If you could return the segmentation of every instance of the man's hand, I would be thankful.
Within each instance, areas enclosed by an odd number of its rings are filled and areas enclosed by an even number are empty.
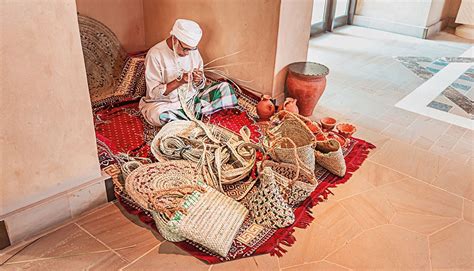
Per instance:
[[[193,82],[194,84],[198,84],[202,82],[203,78],[203,73],[202,71],[197,69],[193,71]]]
[[[184,84],[188,83],[189,77],[189,73],[183,73],[182,75],[182,79],[179,81],[183,84]]]

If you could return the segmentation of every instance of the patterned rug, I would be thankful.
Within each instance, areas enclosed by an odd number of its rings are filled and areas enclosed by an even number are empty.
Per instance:
[[[295,221],[293,225],[280,229],[267,228],[253,223],[250,217],[246,219],[235,239],[228,255],[224,258],[209,251],[198,244],[188,241],[180,242],[175,244],[192,255],[208,263],[215,263],[268,253],[280,256],[286,251],[284,246],[291,246],[296,240],[293,234],[296,228],[306,228],[312,222],[313,218],[310,211],[312,207],[327,198],[330,193],[330,188],[345,183],[360,166],[366,158],[370,150],[376,146],[362,140],[353,138],[343,150],[347,166],[347,174],[343,177],[337,177],[321,167],[317,167],[315,172],[317,177],[321,182],[312,194],[301,205],[294,209]],[[146,157],[153,159],[149,145],[158,129],[147,124],[139,112],[138,101],[118,106],[119,107],[105,109],[95,112],[95,125],[99,158],[101,167],[107,171],[112,164],[120,163],[117,154],[126,153],[132,156]],[[240,93],[239,98],[239,108],[223,110],[205,118],[204,122],[218,125],[236,133],[244,126],[249,126],[251,133],[251,139],[256,142],[261,138],[262,134],[259,127],[255,122],[257,98],[247,93]],[[127,211],[139,217],[141,221],[149,225],[153,230],[157,230],[154,221],[149,213],[139,207],[127,196],[116,189],[116,195],[120,202]],[[244,205],[248,205],[247,199],[256,191],[255,185],[247,196],[241,200]],[[242,193],[237,186],[233,192],[233,187],[228,187],[225,193]]]
[[[294,210],[296,219],[293,225],[277,230],[264,227],[253,223],[250,218],[245,221],[238,234],[227,257],[223,258],[190,241],[174,243],[179,247],[196,257],[208,263],[215,263],[233,260],[245,257],[269,253],[280,256],[286,251],[284,246],[291,246],[296,240],[293,235],[295,228],[306,228],[313,219],[310,211],[312,207],[327,198],[330,188],[345,183],[360,166],[366,158],[369,152],[375,146],[360,139],[351,139],[349,144],[344,149],[345,158],[347,165],[347,174],[341,178],[334,175],[319,166],[316,170],[317,177],[321,182],[320,184],[307,200]],[[116,162],[113,155],[120,152],[126,152],[144,157],[149,157],[150,153],[148,144],[155,129],[144,124],[138,112],[137,104],[132,104],[102,112],[100,120],[96,122],[96,129],[98,136],[101,166],[105,167]],[[253,119],[241,109],[221,111],[206,119],[207,122],[219,125],[235,132],[239,131],[242,126],[246,125],[250,127],[252,139],[257,141],[261,136],[261,132]],[[157,229],[150,214],[136,205],[126,195],[116,194],[117,197],[126,210],[132,214],[136,215],[153,229]],[[246,206],[245,199],[250,197],[248,196],[241,201]],[[253,194],[252,190],[249,195]]]
[[[314,219],[311,213],[311,208],[326,199],[330,193],[330,188],[335,187],[348,181],[354,171],[358,169],[366,158],[370,150],[376,146],[359,139],[352,139],[348,146],[344,151],[347,165],[347,172],[345,176],[341,178],[331,174],[322,168],[317,169],[318,179],[322,181],[315,190],[301,205],[294,209],[295,221],[291,226],[279,229],[272,229],[261,226],[252,222],[251,218],[247,217],[239,231],[228,254],[225,258],[215,254],[209,251],[198,244],[188,241],[173,243],[195,257],[210,264],[234,260],[241,258],[270,253],[272,255],[282,256],[286,251],[285,247],[289,247],[297,241],[293,234],[296,228],[307,228]],[[157,231],[154,221],[149,213],[136,205],[124,195],[117,195],[118,200],[128,212],[136,216],[154,230]]]

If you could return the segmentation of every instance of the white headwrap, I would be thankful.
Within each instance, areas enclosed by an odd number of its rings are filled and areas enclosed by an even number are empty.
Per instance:
[[[175,36],[179,40],[190,46],[194,47],[197,46],[202,36],[202,30],[196,22],[190,20],[182,19],[177,19],[174,24],[173,28],[170,34]]]

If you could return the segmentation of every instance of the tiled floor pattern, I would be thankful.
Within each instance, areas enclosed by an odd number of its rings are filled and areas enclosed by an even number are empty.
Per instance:
[[[354,122],[358,127],[357,135],[379,146],[348,183],[331,190],[335,195],[312,209],[316,220],[305,230],[297,229],[295,233],[297,241],[282,258],[265,255],[209,266],[197,260],[172,244],[157,237],[139,222],[127,215],[115,204],[109,204],[32,243],[12,257],[15,251],[0,256],[0,263],[10,258],[0,269],[5,270],[184,270],[374,270],[472,270],[474,266],[473,253],[474,249],[473,132],[396,108],[394,103],[424,82],[394,60],[392,56],[411,55],[434,58],[460,55],[467,48],[465,41],[446,33],[438,34],[434,40],[424,40],[356,27],[344,27],[334,32],[311,40],[309,58],[327,65],[331,70],[326,91],[318,105],[314,118],[330,115],[340,120]]]
[[[474,67],[471,67],[461,75],[447,88],[443,91],[433,100],[425,106],[458,115],[470,119],[474,119],[474,107],[473,103],[474,97],[474,91],[473,87],[474,83]],[[396,57],[396,59],[422,79],[428,79],[444,68],[450,63],[459,63],[474,62],[474,58],[470,57],[445,57],[434,59],[427,57]]]

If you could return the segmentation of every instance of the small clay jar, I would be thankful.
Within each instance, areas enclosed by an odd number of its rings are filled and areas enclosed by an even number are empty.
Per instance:
[[[271,100],[271,96],[267,95],[262,95],[261,100],[257,105],[256,107],[258,116],[260,121],[268,121],[270,118],[275,112],[275,107],[272,101]]]
[[[298,114],[299,112],[299,110],[297,106],[297,99],[296,99],[289,97],[285,99],[285,101],[283,105],[283,109],[290,112]]]

